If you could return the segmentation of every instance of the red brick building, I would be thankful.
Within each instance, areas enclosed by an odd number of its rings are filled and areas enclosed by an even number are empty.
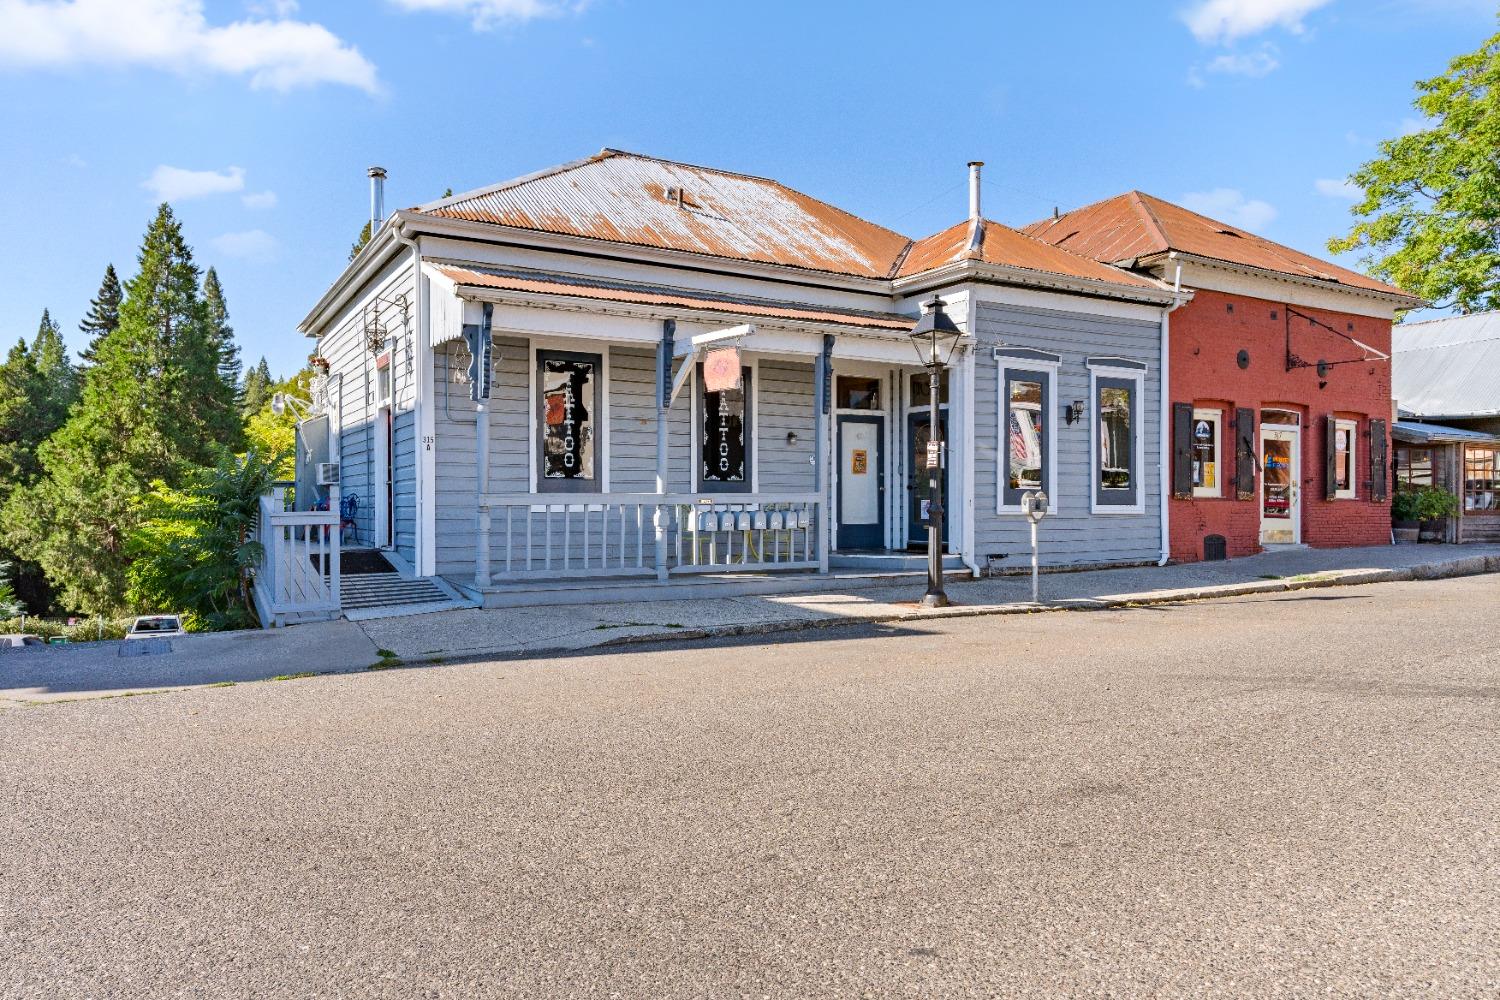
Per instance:
[[[1398,289],[1145,194],[1131,192],[1027,227],[1027,232],[1060,246],[1180,287],[1188,298],[1162,324],[1167,338],[1171,498],[1168,503],[1170,558],[1181,561],[1248,555],[1279,543],[1336,546],[1382,544],[1390,541],[1391,324],[1396,312],[1420,303]]]

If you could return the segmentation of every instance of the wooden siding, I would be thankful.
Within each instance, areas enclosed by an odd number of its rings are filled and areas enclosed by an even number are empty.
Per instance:
[[[372,306],[377,297],[386,303],[381,314],[388,331],[387,342],[392,352],[394,481],[396,549],[409,560],[415,555],[415,411],[417,388],[414,380],[416,313],[412,307],[403,326],[400,311],[389,304],[403,293],[414,306],[414,286],[409,256],[396,259],[366,290],[348,305],[339,320],[319,342],[319,351],[329,362],[333,382],[330,392],[337,438],[334,451],[341,466],[342,494],[359,496],[357,520],[359,542],[368,545],[375,540],[375,493],[381,482],[381,471],[376,469],[376,394],[375,359],[366,347],[361,310]]]
[[[1062,356],[1053,399],[1044,419],[1055,421],[1055,482],[1048,488],[1053,511],[1040,526],[1040,558],[1045,565],[1078,565],[1154,561],[1160,557],[1160,326],[1152,322],[982,302],[977,306],[975,374],[975,551],[981,563],[989,554],[1008,554],[1007,566],[1029,561],[1030,541],[1028,521],[1020,514],[996,513],[1000,450],[1008,440],[998,422],[998,363],[993,356],[994,346],[1034,349]],[[1144,508],[1140,514],[1091,513],[1090,372],[1084,359],[1099,356],[1120,357],[1147,364],[1140,416],[1145,429],[1143,464],[1139,474]],[[1069,426],[1062,420],[1062,407],[1075,399],[1086,401],[1085,418]]]

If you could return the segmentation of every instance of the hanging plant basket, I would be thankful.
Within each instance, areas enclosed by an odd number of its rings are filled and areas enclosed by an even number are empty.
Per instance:
[[[313,354],[309,356],[308,361],[310,366],[325,375],[330,371],[330,364],[328,360],[319,354]]]

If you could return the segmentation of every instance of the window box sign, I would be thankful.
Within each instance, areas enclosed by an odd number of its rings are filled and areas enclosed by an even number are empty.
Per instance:
[[[563,352],[539,352],[541,410],[540,433],[541,480],[545,483],[575,483],[581,486],[595,480],[596,449],[595,432],[595,412],[598,405],[598,385],[600,361],[597,356],[572,354]]]
[[[739,388],[741,384],[741,364],[739,349],[730,347],[717,349],[706,352],[702,366],[705,392],[720,392]]]
[[[719,390],[710,388],[710,362],[707,358],[699,370],[703,388],[700,399],[701,417],[699,436],[700,467],[699,482],[702,489],[715,492],[748,492],[751,485],[752,426],[749,406],[751,373],[749,369],[736,369],[738,377],[724,380],[729,384]],[[738,352],[731,349],[721,352],[737,359]]]

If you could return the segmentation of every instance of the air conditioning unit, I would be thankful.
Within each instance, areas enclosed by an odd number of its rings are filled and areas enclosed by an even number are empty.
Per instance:
[[[316,483],[320,486],[339,485],[341,476],[341,465],[336,462],[317,463],[316,474]]]

